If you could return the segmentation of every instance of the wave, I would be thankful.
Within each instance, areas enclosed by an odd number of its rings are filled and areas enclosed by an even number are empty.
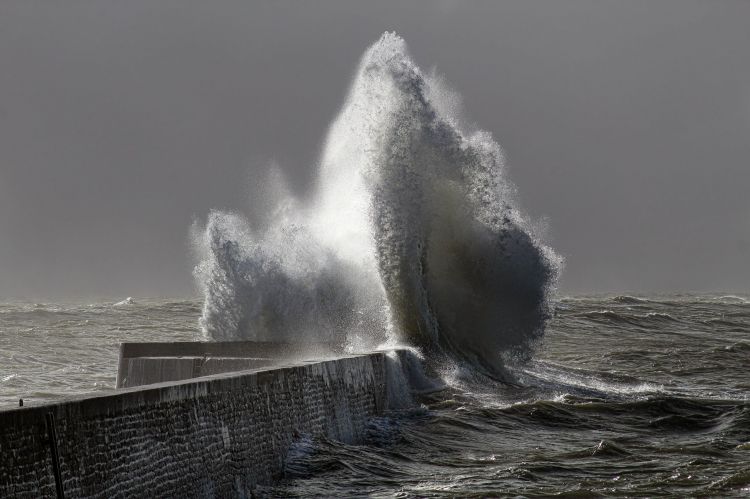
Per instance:
[[[650,300],[643,298],[633,296],[625,295],[619,295],[612,298],[612,302],[613,301],[617,303],[628,304],[641,304],[650,303]]]
[[[649,312],[645,314],[631,314],[607,309],[601,310],[588,311],[575,314],[578,316],[596,322],[604,322],[612,324],[632,325],[642,327],[647,327],[656,325],[666,322],[679,322],[679,319],[668,313],[658,312]]]
[[[748,299],[740,296],[732,295],[725,295],[717,298],[717,300],[729,303],[744,304],[748,303]]]
[[[125,306],[134,305],[137,303],[132,297],[128,297],[124,299],[113,304],[113,306],[117,307],[120,306]]]
[[[75,316],[74,312],[61,307],[36,304],[32,307],[24,306],[17,306],[7,307],[0,311],[0,315],[3,321],[11,322],[15,320],[22,321],[45,320],[60,320]]]
[[[591,397],[611,400],[623,397],[640,396],[662,392],[664,387],[635,377],[603,371],[570,368],[547,361],[535,361],[515,372],[516,378],[526,387],[534,386],[540,392],[563,394],[574,397]]]
[[[348,345],[375,345],[385,340],[409,344],[435,356],[449,356],[497,371],[502,356],[528,358],[552,313],[549,298],[560,267],[560,258],[541,242],[515,202],[515,188],[506,180],[503,151],[487,132],[463,130],[453,95],[437,77],[425,76],[409,57],[404,40],[386,32],[363,56],[342,110],[330,128],[320,163],[320,173],[312,201],[304,203],[287,192],[279,174],[273,172],[268,188],[277,202],[268,208],[262,228],[253,227],[241,214],[212,211],[205,225],[194,229],[200,260],[194,271],[205,298],[200,325],[206,337],[213,340],[294,338],[307,336]]]
[[[739,353],[750,352],[750,342],[744,341],[733,343],[733,344],[715,348],[714,351],[723,353],[728,352]]]
[[[668,313],[652,312],[645,314],[645,319],[653,319],[661,321],[678,321],[678,319]]]

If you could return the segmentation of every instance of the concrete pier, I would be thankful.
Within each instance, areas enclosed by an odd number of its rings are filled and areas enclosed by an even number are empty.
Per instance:
[[[67,399],[57,403],[0,411],[0,497],[149,497],[248,497],[258,484],[270,484],[281,474],[289,447],[297,435],[322,435],[351,444],[363,440],[368,419],[387,410],[389,391],[404,388],[387,386],[398,382],[390,367],[392,361],[383,351],[316,361],[301,361],[191,379],[158,383]],[[136,347],[127,347],[124,359],[169,357],[166,351],[151,357],[160,347],[149,348],[146,355],[138,356]],[[204,358],[189,349],[195,346],[184,346],[183,357]],[[263,355],[233,356],[248,359],[271,358],[271,349]]]

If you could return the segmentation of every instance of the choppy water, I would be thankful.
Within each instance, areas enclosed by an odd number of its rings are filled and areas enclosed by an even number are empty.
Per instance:
[[[602,496],[750,496],[750,305],[743,298],[711,296],[674,296],[637,299],[632,297],[574,298],[559,301],[542,350],[531,364],[515,370],[519,386],[502,385],[465,374],[455,377],[446,390],[422,398],[423,408],[375,421],[367,446],[348,446],[324,440],[301,441],[296,458],[289,463],[284,486],[271,491],[280,496],[447,496],[597,497]]]
[[[18,405],[18,399],[23,398],[25,404],[51,401],[64,396],[114,388],[120,342],[167,341],[194,341],[198,335],[197,319],[200,314],[200,304],[192,301],[140,301],[132,303],[0,303],[0,408]]]
[[[446,372],[447,389],[421,397],[422,408],[393,414],[373,421],[368,442],[358,447],[305,437],[296,444],[282,484],[265,492],[278,496],[546,496],[557,494],[567,497],[628,496],[747,496],[750,489],[750,303],[739,297],[701,296],[666,296],[641,299],[630,297],[578,297],[558,301],[543,346],[529,365],[513,368],[517,386],[497,383],[468,372]],[[19,396],[34,404],[66,395],[106,389],[114,386],[118,341],[190,340],[197,337],[201,303],[191,301],[139,301],[126,305],[0,304],[0,400],[4,408],[16,404]]]

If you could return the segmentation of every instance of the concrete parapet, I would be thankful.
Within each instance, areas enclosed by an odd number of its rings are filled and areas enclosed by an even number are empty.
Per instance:
[[[170,342],[148,343],[122,343],[120,347],[120,356],[116,383],[117,389],[169,381],[174,381],[221,373],[268,367],[295,360],[320,360],[333,357],[339,347],[326,343],[297,343],[235,341],[231,342]]]
[[[66,497],[247,497],[257,484],[269,483],[282,472],[284,460],[295,434],[320,434],[339,441],[354,443],[362,440],[368,418],[381,414],[387,407],[389,378],[386,353],[376,352],[315,362],[301,362],[272,368],[220,374],[189,380],[156,384],[67,399],[57,403],[0,411],[0,497],[55,497],[59,486]]]

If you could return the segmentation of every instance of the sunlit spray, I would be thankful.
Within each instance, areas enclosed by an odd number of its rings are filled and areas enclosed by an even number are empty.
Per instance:
[[[455,97],[436,76],[424,75],[409,56],[403,39],[387,32],[363,55],[343,108],[329,130],[319,167],[320,173],[312,200],[302,203],[280,187],[276,205],[268,207],[271,223],[254,230],[242,215],[212,211],[196,240],[202,256],[194,272],[205,296],[201,326],[207,339],[292,340],[321,341],[374,346],[387,341],[417,346],[429,357],[451,358],[500,373],[503,357],[528,358],[550,315],[550,294],[560,267],[560,258],[540,241],[516,203],[514,187],[506,180],[503,151],[487,131],[465,131],[454,101]]]

